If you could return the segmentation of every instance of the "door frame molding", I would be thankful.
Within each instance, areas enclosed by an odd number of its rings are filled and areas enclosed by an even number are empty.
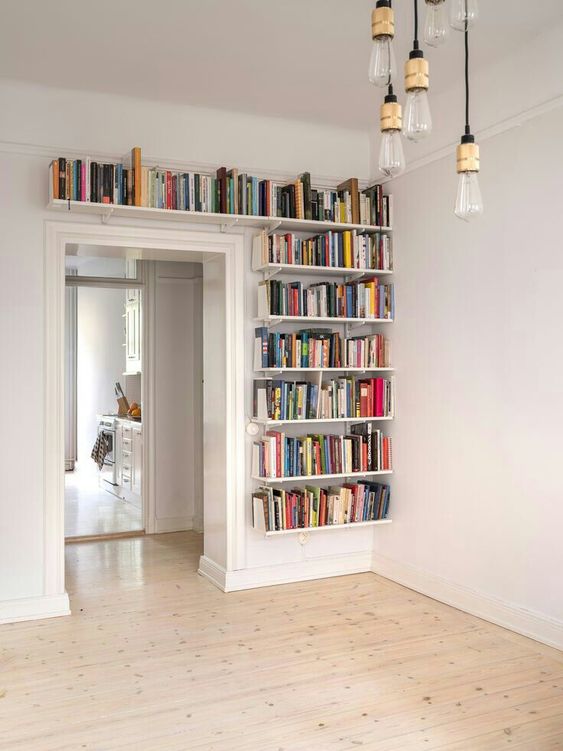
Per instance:
[[[191,230],[183,224],[181,229],[142,224],[100,224],[70,219],[66,221],[45,220],[44,293],[44,511],[44,595],[65,595],[64,546],[64,332],[65,248],[67,244],[90,244],[160,252],[173,251],[192,255],[188,260],[194,262],[223,259],[225,279],[225,449],[226,453],[224,506],[225,532],[224,561],[215,562],[229,571],[245,567],[245,535],[244,472],[239,470],[244,465],[244,378],[244,236],[240,234]],[[148,442],[144,441],[145,466],[150,486],[154,457]],[[214,475],[222,468],[214,468]]]

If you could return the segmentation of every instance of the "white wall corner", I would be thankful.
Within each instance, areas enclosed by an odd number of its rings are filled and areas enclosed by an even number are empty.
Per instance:
[[[5,624],[23,621],[36,620],[71,615],[68,593],[63,593],[54,595],[46,595],[34,597],[13,599],[0,602],[0,624]]]
[[[563,650],[563,622],[525,609],[467,588],[407,564],[388,558],[377,553],[373,553],[371,570],[375,573],[415,591],[475,616],[555,648]]]

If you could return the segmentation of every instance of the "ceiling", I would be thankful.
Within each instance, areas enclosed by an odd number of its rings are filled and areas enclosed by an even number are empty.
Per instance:
[[[382,95],[367,82],[367,67],[370,51],[370,12],[376,0],[107,0],[85,1],[73,0],[0,0],[0,76],[67,88],[90,90],[171,102],[300,119],[363,129],[372,127]],[[544,0],[530,4],[529,0],[480,0],[481,20],[471,39],[472,67],[488,65],[551,24],[563,21],[562,0]],[[446,46],[429,52],[432,91],[444,90],[462,77],[463,35],[453,31]],[[398,61],[407,56],[412,32],[412,3],[396,0],[396,44]]]

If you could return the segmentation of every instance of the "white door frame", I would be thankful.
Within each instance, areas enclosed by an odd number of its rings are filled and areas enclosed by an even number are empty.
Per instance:
[[[64,328],[65,246],[70,243],[193,253],[205,253],[223,256],[225,273],[225,325],[226,337],[225,366],[225,427],[226,453],[224,507],[226,549],[223,560],[215,562],[226,571],[244,568],[245,542],[244,467],[244,319],[244,239],[242,235],[212,232],[173,229],[140,225],[115,225],[49,220],[45,222],[44,354],[45,396],[44,433],[44,566],[46,595],[65,594],[64,559]],[[149,480],[154,453],[145,449],[146,468]],[[214,470],[215,474],[224,468],[219,467]]]

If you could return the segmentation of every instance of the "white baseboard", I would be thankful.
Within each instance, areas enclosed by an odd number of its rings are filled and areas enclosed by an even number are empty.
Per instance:
[[[48,595],[10,600],[4,601],[0,601],[0,624],[4,624],[30,620],[35,620],[70,615],[69,596],[65,593],[57,595]]]
[[[199,573],[207,578],[214,584],[225,592],[230,592],[331,577],[367,572],[371,571],[371,551],[364,551],[355,553],[319,558],[314,558],[296,562],[231,571],[227,571],[223,568],[204,556],[200,557]]]
[[[226,591],[226,571],[223,567],[216,563],[206,556],[202,555],[200,558],[198,572],[200,575],[206,578],[216,586],[223,591]]]
[[[374,553],[371,571],[425,595],[463,611],[555,648],[563,650],[563,622],[551,618],[519,607],[491,597],[411,566]]]
[[[154,533],[157,534],[184,531],[188,531],[193,529],[193,518],[190,516],[186,516],[182,517],[175,517],[159,519],[155,519],[155,526]]]

